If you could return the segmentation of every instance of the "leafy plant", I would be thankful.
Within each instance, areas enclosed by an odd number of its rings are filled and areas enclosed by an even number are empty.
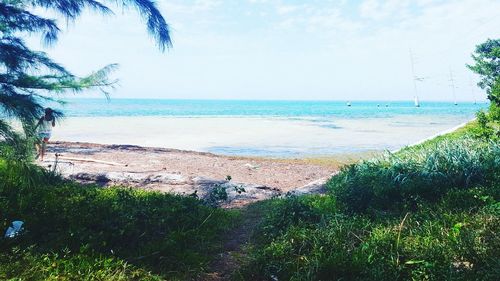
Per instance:
[[[474,65],[467,65],[469,69],[481,76],[481,80],[478,84],[482,89],[486,89],[489,98],[491,102],[496,104],[497,106],[500,105],[500,94],[499,89],[500,85],[500,39],[493,40],[489,38],[487,41],[477,46],[472,57],[475,63]]]
[[[91,270],[93,265],[103,268],[105,274],[111,274],[122,264],[129,264],[132,271],[139,270],[145,274],[150,271],[163,276],[190,276],[203,270],[209,260],[210,253],[219,247],[220,234],[231,226],[234,216],[231,212],[204,206],[202,202],[196,199],[134,189],[120,188],[102,188],[95,186],[85,186],[60,179],[56,176],[35,182],[35,186],[28,186],[20,179],[22,175],[11,175],[19,171],[0,163],[0,229],[5,229],[12,220],[21,220],[25,222],[25,234],[13,240],[0,240],[0,275],[13,276],[21,271],[23,275],[36,277],[38,273],[45,274],[44,258],[47,258],[56,263],[60,271],[48,270],[50,274],[65,276],[77,276],[79,270],[83,272],[90,270],[99,277],[98,272]],[[10,257],[15,249],[21,251],[12,258],[22,260],[18,266],[5,266],[12,261]],[[33,169],[32,173],[40,173],[39,178],[44,178],[43,169]],[[70,268],[60,267],[59,264],[67,264]],[[31,272],[28,268],[40,268]],[[126,266],[123,272],[129,272]]]
[[[382,158],[351,165],[344,168],[341,173],[330,180],[328,186],[338,203],[347,210],[355,212],[415,210],[422,202],[439,200],[447,191],[456,188],[468,188],[482,184],[488,184],[500,180],[500,174],[498,168],[498,162],[500,158],[500,147],[498,143],[478,141],[469,138],[465,138],[460,140],[446,141],[416,149],[411,148],[396,154],[389,154]]]
[[[227,201],[228,197],[227,191],[226,190],[226,186],[221,184],[215,184],[210,190],[205,200],[205,204],[212,207],[218,207],[222,204],[220,203]]]
[[[12,143],[27,140],[34,136],[36,121],[41,117],[46,102],[61,102],[57,96],[69,92],[79,92],[91,88],[99,89],[106,94],[116,81],[108,78],[109,74],[116,68],[116,64],[111,64],[85,77],[78,77],[50,58],[43,52],[35,51],[25,44],[23,37],[27,34],[39,34],[47,46],[57,41],[60,30],[56,20],[35,14],[36,9],[43,8],[62,16],[69,20],[76,20],[84,11],[88,9],[107,15],[111,14],[112,10],[101,1],[87,0],[42,0],[34,1],[8,0],[0,2],[0,137],[6,138],[6,144],[16,148],[20,148]],[[153,1],[147,0],[125,0],[121,1],[110,1],[125,7],[130,6],[135,7],[147,22],[147,28],[162,50],[171,45],[169,28]],[[19,137],[8,123],[13,120],[17,120],[22,124],[24,137]],[[63,115],[59,112],[55,112],[56,118]]]

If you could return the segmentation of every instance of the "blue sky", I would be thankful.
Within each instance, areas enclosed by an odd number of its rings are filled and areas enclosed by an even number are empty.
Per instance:
[[[425,79],[416,85],[421,100],[454,100],[449,80],[452,71],[455,81],[457,100],[485,100],[481,89],[472,87],[477,78],[465,68],[475,45],[487,39],[500,37],[500,0],[462,0],[450,1],[428,0],[291,1],[277,0],[159,0],[158,5],[171,26],[174,48],[164,53],[160,53],[146,32],[144,24],[133,10],[115,9],[116,16],[108,17],[88,13],[74,23],[61,22],[64,32],[55,46],[44,50],[77,74],[83,75],[110,63],[120,63],[120,68],[114,75],[121,81],[112,95],[113,98],[247,99],[352,100],[400,100],[413,99],[414,92],[409,54],[410,48],[414,54],[416,75]]]

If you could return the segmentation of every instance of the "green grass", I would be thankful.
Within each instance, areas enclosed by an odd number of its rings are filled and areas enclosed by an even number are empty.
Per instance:
[[[496,182],[500,182],[500,143],[476,140],[468,137],[453,140],[443,139],[442,141],[429,143],[416,148],[407,148],[395,154],[388,154],[384,157],[344,167],[339,175],[334,177],[329,181],[328,185],[333,197],[337,199],[338,205],[347,211],[355,213],[412,211],[417,209],[420,203],[437,201],[451,189],[465,189],[477,186],[489,186]]]
[[[431,140],[417,146],[406,148],[397,153],[347,166],[328,182],[330,192],[327,196],[294,197],[273,200],[263,206],[267,215],[256,231],[255,241],[245,265],[238,273],[239,279],[248,280],[488,280],[496,280],[500,274],[500,262],[498,258],[500,243],[500,147],[498,142],[476,138],[474,132],[478,125],[473,123],[454,133]]]
[[[112,280],[116,281],[135,280],[164,280],[161,276],[153,274],[139,267],[130,264],[120,259],[103,255],[80,253],[74,253],[70,251],[64,251],[61,253],[48,253],[42,254],[31,248],[22,250],[18,248],[13,248],[0,255],[0,280],[103,280]]]
[[[294,211],[290,212],[287,223],[281,225],[276,229],[274,213],[270,213],[262,225],[257,244],[242,273],[245,280],[266,280],[276,277],[280,280],[479,280],[495,280],[500,272],[500,264],[497,257],[497,253],[500,242],[498,235],[500,228],[500,203],[485,202],[473,206],[469,205],[450,211],[449,206],[457,197],[475,200],[478,194],[482,197],[488,197],[481,191],[475,190],[468,193],[446,197],[431,206],[427,206],[416,212],[409,212],[398,216],[373,218],[363,215],[349,215],[334,211],[325,210],[313,217],[299,215],[315,201],[322,202],[323,198],[318,196],[296,199],[276,200],[270,210],[277,213],[294,210],[302,219],[292,220]],[[484,199],[491,202],[495,199]]]
[[[17,169],[0,165],[0,229],[6,229],[12,220],[21,220],[25,222],[25,232],[15,239],[0,239],[0,279],[22,276],[28,280],[42,280],[58,277],[79,281],[81,275],[94,276],[103,280],[136,280],[146,278],[160,278],[148,272],[167,278],[185,278],[195,276],[206,268],[211,256],[220,246],[220,236],[233,224],[236,213],[204,206],[198,199],[125,188],[102,188],[94,186],[85,186],[61,179],[56,176],[33,167],[29,171],[31,176],[38,180],[23,181],[23,175],[16,175]]]

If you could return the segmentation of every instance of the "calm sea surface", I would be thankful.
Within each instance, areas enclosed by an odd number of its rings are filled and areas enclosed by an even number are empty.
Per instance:
[[[254,101],[232,100],[174,100],[152,99],[113,99],[109,100],[103,99],[70,99],[64,107],[54,106],[64,110],[66,117],[106,117],[129,116],[155,116],[218,117],[228,116],[235,117],[239,116],[246,117],[322,117],[353,118],[382,118],[417,115],[422,116],[442,115],[466,117],[473,117],[476,111],[487,106],[486,103],[473,104],[472,102],[463,102],[455,106],[450,102],[422,102],[421,107],[416,108],[411,101],[406,102],[362,101],[353,102],[351,107],[346,106],[346,102],[332,101]]]

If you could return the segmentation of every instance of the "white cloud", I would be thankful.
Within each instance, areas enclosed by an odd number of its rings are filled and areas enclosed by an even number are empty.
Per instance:
[[[176,98],[224,97],[241,98],[335,98],[347,95],[360,99],[378,98],[399,99],[412,97],[411,75],[408,50],[411,46],[417,58],[416,75],[430,78],[419,84],[423,99],[446,99],[450,91],[447,80],[450,66],[455,73],[457,81],[457,95],[465,100],[471,92],[468,85],[470,72],[464,68],[475,45],[490,37],[498,37],[500,0],[446,0],[382,1],[365,0],[361,2],[315,0],[307,1],[261,0],[233,1],[211,0],[163,0],[158,2],[168,21],[173,27],[174,49],[165,54],[159,54],[147,35],[144,26],[135,13],[120,15],[103,20],[101,16],[93,15],[86,16],[76,23],[51,52],[71,69],[83,74],[100,66],[101,62],[118,62],[124,67],[118,74],[129,96],[137,95],[136,91],[152,96]],[[164,85],[169,85],[169,92],[165,92]]]
[[[408,14],[410,6],[410,1],[406,0],[388,0],[384,1],[376,0],[366,0],[362,2],[359,8],[360,16],[366,18],[374,20],[381,20],[386,19],[390,17],[399,16]]]
[[[291,13],[296,11],[301,7],[297,5],[278,5],[276,8],[278,16],[279,15],[283,15]]]
[[[206,0],[184,1],[176,1],[170,0],[168,1],[160,1],[159,3],[163,10],[170,14],[174,15],[179,14],[190,14],[204,12],[208,12],[222,5],[224,0]]]
[[[361,24],[345,16],[341,8],[345,4],[339,3],[328,3],[321,5],[306,4],[298,5],[284,5],[280,3],[275,4],[277,14],[279,19],[276,25],[279,29],[286,29],[303,30],[309,32],[320,32],[324,35],[329,33],[348,32],[361,28]]]

